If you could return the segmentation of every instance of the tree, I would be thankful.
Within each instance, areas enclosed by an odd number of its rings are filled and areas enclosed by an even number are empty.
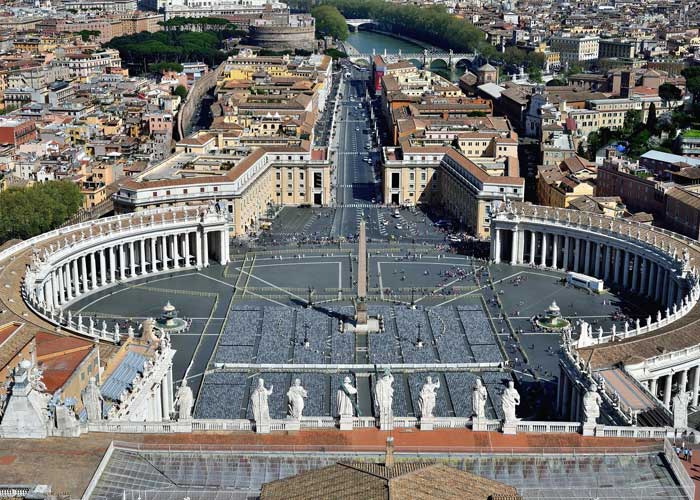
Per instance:
[[[97,38],[101,35],[101,31],[97,30],[82,30],[74,33],[74,34],[80,35],[82,40],[82,41],[86,42],[88,41],[93,37]]]
[[[656,108],[655,103],[652,102],[649,107],[647,120],[646,124],[647,130],[653,133],[657,127],[657,123]]]
[[[639,128],[639,126],[642,122],[642,114],[640,110],[630,110],[625,113],[624,127],[624,131],[626,135],[627,135]]]
[[[169,71],[182,72],[184,68],[182,64],[175,62],[162,62],[160,63],[154,63],[149,66],[149,71],[153,73],[160,74]]]
[[[323,5],[313,9],[310,14],[315,18],[316,34],[318,38],[322,38],[326,36],[330,36],[339,40],[346,40],[350,36],[345,18],[336,7],[328,5]]]
[[[577,148],[577,155],[581,157],[586,157],[586,152],[583,145],[583,141],[580,141]]]
[[[534,82],[539,83],[543,82],[542,81],[542,70],[538,67],[533,67],[529,69],[529,79]]]
[[[668,83],[665,83],[659,86],[659,96],[664,102],[677,101],[681,99],[682,93],[681,89],[672,84]]]
[[[187,88],[186,87],[182,85],[178,85],[175,89],[174,91],[174,95],[178,96],[184,101],[187,96],[188,92]]]
[[[75,183],[67,181],[52,181],[44,183],[39,183],[27,188],[10,188],[0,194],[0,243],[13,239],[26,239],[56,228],[65,222],[78,211],[82,204],[82,195],[79,188]]]

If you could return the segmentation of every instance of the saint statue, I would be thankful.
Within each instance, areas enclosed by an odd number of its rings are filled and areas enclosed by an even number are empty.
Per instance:
[[[338,417],[353,417],[353,403],[351,397],[357,393],[357,389],[352,386],[350,377],[345,377],[342,385],[338,388],[336,396],[336,404]]]
[[[440,388],[439,380],[434,383],[431,376],[428,376],[424,384],[421,389],[418,400],[420,410],[422,419],[429,419],[433,417],[433,412],[436,402],[436,390]]]
[[[304,400],[308,395],[306,390],[301,385],[301,380],[297,378],[287,392],[287,397],[289,401],[288,412],[291,417],[297,420],[301,419],[304,406]]]
[[[502,395],[502,406],[504,417],[506,423],[515,422],[518,420],[516,416],[516,408],[520,403],[520,396],[518,392],[514,387],[514,381],[508,381],[508,387],[504,391]]]
[[[485,418],[485,406],[487,399],[487,391],[480,378],[478,378],[474,387],[473,386],[472,403],[473,409],[473,413],[476,418]]]
[[[187,384],[186,379],[183,379],[176,395],[176,404],[178,408],[178,420],[189,420],[191,417],[191,411],[193,406],[194,400],[192,391]]]
[[[83,404],[86,410],[88,421],[97,421],[102,420],[102,406],[103,398],[99,389],[96,384],[96,379],[93,375],[89,380],[89,382],[82,394],[82,398]]]
[[[273,393],[273,386],[270,386],[269,390],[264,387],[264,379],[259,378],[257,387],[254,390],[250,398],[252,406],[253,417],[256,423],[268,423],[270,419],[268,401],[268,397]]]
[[[600,395],[598,392],[598,388],[595,383],[591,383],[589,389],[583,397],[583,415],[585,424],[596,424],[597,420],[600,415],[600,405],[602,400]]]
[[[392,386],[394,378],[387,367],[383,374],[377,381],[375,387],[374,401],[380,417],[386,418],[392,416],[392,407],[394,390]]]

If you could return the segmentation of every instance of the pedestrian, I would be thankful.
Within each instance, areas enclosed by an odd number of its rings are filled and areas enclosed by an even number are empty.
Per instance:
[[[692,449],[688,449],[688,459],[692,464]]]
[[[684,457],[686,461],[688,461],[689,453],[689,451],[686,447],[684,450]]]

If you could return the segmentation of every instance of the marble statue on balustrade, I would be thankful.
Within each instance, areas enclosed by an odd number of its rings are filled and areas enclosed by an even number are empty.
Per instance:
[[[99,388],[96,383],[96,378],[92,376],[82,394],[83,405],[86,411],[88,421],[96,422],[97,421],[102,420],[102,408],[103,398]]]
[[[686,429],[688,426],[688,404],[689,400],[687,392],[681,391],[674,396],[672,400],[672,406],[674,429]]]
[[[175,403],[178,409],[178,421],[186,421],[190,419],[193,405],[194,405],[194,401],[192,389],[188,385],[186,379],[183,379],[179,388],[176,394]]]
[[[480,378],[477,378],[476,382],[473,388],[472,399],[473,414],[475,418],[480,419],[485,419],[485,407],[488,395],[487,391]]]
[[[308,393],[301,384],[301,380],[297,378],[287,392],[287,397],[289,401],[288,408],[288,412],[290,417],[297,420],[301,419],[305,403],[304,399],[308,397]]]
[[[345,377],[342,385],[338,389],[336,395],[336,404],[337,414],[341,419],[346,418],[352,418],[354,414],[354,404],[351,398],[357,394],[357,390],[352,384],[350,377]]]
[[[518,391],[514,387],[514,381],[509,381],[507,386],[502,395],[502,408],[504,415],[504,419],[506,423],[512,423],[517,422],[518,418],[516,416],[516,407],[520,405],[521,399]]]
[[[268,399],[273,392],[273,387],[271,384],[270,389],[265,388],[264,383],[264,379],[259,378],[257,387],[253,391],[250,398],[253,416],[256,426],[256,432],[261,433],[267,433],[270,431],[271,417],[270,418]]]
[[[440,387],[440,381],[433,382],[432,377],[428,376],[420,391],[418,401],[422,420],[433,419],[433,412],[436,405],[436,392]]]
[[[386,368],[382,375],[376,382],[374,394],[374,402],[379,414],[380,422],[380,429],[387,430],[388,426],[392,426],[393,411],[392,409],[394,388],[392,386],[394,381],[394,377],[390,372],[388,368]]]
[[[598,391],[597,383],[591,383],[588,390],[583,397],[583,409],[582,407],[584,424],[591,425],[595,425],[600,415],[600,407],[602,399]]]

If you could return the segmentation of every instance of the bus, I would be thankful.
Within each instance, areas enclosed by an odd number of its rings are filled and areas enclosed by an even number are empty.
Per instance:
[[[586,289],[598,293],[602,293],[604,290],[604,284],[603,280],[582,274],[573,272],[567,272],[566,280],[568,284],[580,288]]]

